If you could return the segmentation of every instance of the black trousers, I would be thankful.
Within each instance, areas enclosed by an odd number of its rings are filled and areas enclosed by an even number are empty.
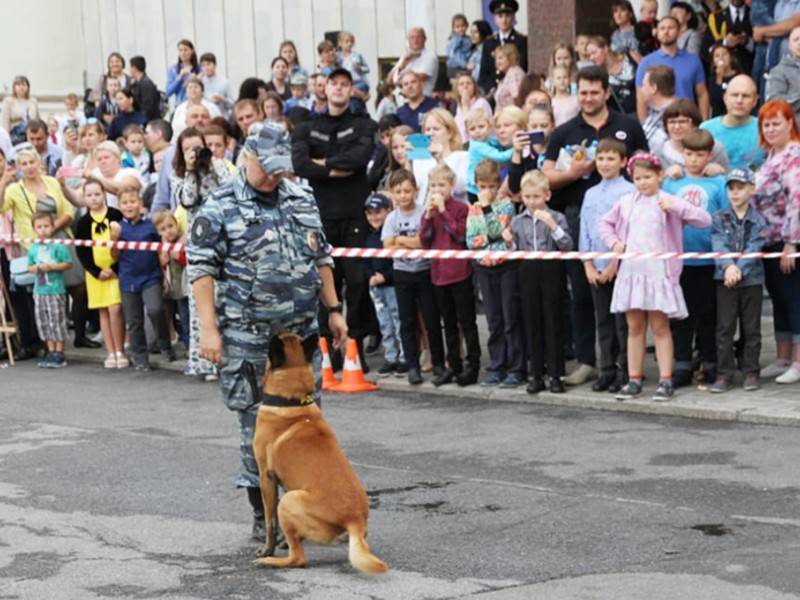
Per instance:
[[[716,294],[717,316],[716,336],[718,367],[718,375],[728,380],[732,379],[736,368],[735,359],[734,338],[738,325],[743,346],[741,369],[744,374],[758,374],[761,345],[761,317],[763,294],[762,285],[728,288],[717,280],[716,285]]]
[[[595,331],[595,317],[591,289],[587,279],[582,261],[576,260],[568,260],[566,267],[571,293],[570,310],[572,344],[575,356],[579,363],[592,366],[596,366]],[[579,221],[580,213],[580,206],[566,206],[564,213],[569,225],[569,232],[576,246],[579,239],[580,225]]]
[[[364,260],[352,258],[335,258],[334,263],[334,281],[338,297],[342,299],[346,305],[346,318],[350,337],[359,340],[368,335],[376,334],[380,331],[369,291],[368,278]],[[335,247],[364,247],[367,234],[367,224],[364,216],[352,219],[323,220],[323,229],[328,243]],[[328,325],[328,312],[321,304],[320,309],[320,328],[323,335],[330,336]]]
[[[468,368],[478,371],[480,367],[480,359],[481,351],[476,316],[474,290],[471,276],[465,280],[444,286],[434,286],[437,304],[444,326],[444,334],[447,351],[447,362],[449,367],[457,373],[461,372],[463,367],[461,355],[461,333],[464,339],[466,347],[466,361]]]
[[[601,373],[608,374],[614,373],[618,366],[627,372],[627,323],[624,313],[611,313],[610,309],[614,286],[614,280],[610,282],[596,287],[590,287],[594,304],[595,318],[597,325],[597,334],[600,353],[599,366]]]
[[[563,332],[562,312],[564,308],[565,267],[562,261],[535,260],[537,261],[521,261],[519,269],[519,279],[523,311],[525,315],[532,376],[537,379],[543,376],[546,361],[548,375],[552,377],[560,377],[564,375]]]
[[[429,270],[418,272],[407,272],[394,269],[394,285],[397,298],[400,321],[401,340],[405,357],[407,362],[411,368],[419,368],[419,339],[417,333],[417,313],[421,312],[427,333],[433,365],[437,367],[445,367],[445,358],[439,312],[437,305],[434,287],[431,281]]]
[[[702,359],[704,369],[716,368],[717,359],[716,344],[716,292],[714,278],[714,265],[685,266],[682,272],[680,280],[689,315],[686,319],[670,321],[674,344],[675,371],[691,371],[694,344],[696,344]]]
[[[484,310],[488,325],[489,337],[487,343],[490,359],[488,371],[502,374],[513,373],[525,378],[527,357],[525,350],[525,328],[520,326],[523,320],[518,279],[518,264],[508,263],[497,267],[476,267],[475,270],[483,301]]]

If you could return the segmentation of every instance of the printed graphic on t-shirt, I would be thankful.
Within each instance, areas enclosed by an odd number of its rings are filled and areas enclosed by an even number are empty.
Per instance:
[[[678,194],[681,198],[695,206],[707,211],[709,203],[709,196],[706,190],[701,186],[694,184],[688,184],[680,189]]]

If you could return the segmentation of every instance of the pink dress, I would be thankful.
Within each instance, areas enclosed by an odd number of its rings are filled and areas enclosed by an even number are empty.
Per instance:
[[[631,310],[659,311],[665,313],[670,319],[683,319],[689,316],[680,284],[668,276],[666,260],[646,260],[622,260],[614,287],[610,312],[621,313]],[[637,193],[628,218],[627,252],[665,252],[670,250],[670,245],[667,241],[666,213],[659,205],[658,200],[659,196],[644,196]]]

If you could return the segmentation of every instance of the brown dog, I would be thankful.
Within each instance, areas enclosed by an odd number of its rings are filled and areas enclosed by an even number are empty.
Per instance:
[[[368,573],[386,572],[389,567],[371,552],[366,541],[368,510],[368,501],[365,491],[313,398],[315,384],[311,360],[318,343],[318,336],[311,336],[304,341],[296,334],[282,333],[274,336],[270,344],[268,365],[263,380],[264,401],[259,409],[253,443],[255,457],[258,464],[265,517],[266,541],[255,564],[276,567],[305,567],[306,560],[301,541],[307,540],[325,544],[332,543],[347,535],[349,539],[349,560],[356,569]],[[276,517],[288,543],[288,557],[274,557],[277,529]],[[279,503],[277,493],[278,482],[286,491]]]

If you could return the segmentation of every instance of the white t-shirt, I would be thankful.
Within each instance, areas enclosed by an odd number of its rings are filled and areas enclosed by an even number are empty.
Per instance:
[[[115,183],[120,183],[124,179],[132,177],[138,181],[141,187],[140,192],[144,191],[145,184],[140,173],[136,169],[130,168],[121,168],[111,180]],[[107,192],[106,198],[108,206],[118,208],[118,196]],[[98,178],[104,178],[99,168],[95,168],[91,173],[92,176]]]
[[[469,164],[469,159],[467,151],[456,151],[451,153],[444,158],[444,162],[456,173],[456,179],[453,194],[453,198],[466,204],[469,202],[467,194],[467,172]],[[417,205],[424,205],[426,201],[427,191],[428,174],[438,162],[434,159],[421,159],[412,161],[413,172],[418,186],[418,195],[416,201]]]
[[[438,58],[434,52],[424,48],[420,55],[406,66],[402,72],[396,72],[394,77],[397,84],[399,84],[401,74],[410,71],[415,73],[427,75],[428,76],[423,85],[423,94],[426,96],[432,96],[435,84],[438,74],[439,65]]]
[[[424,213],[424,207],[416,205],[413,211],[409,213],[396,209],[389,213],[386,218],[381,233],[381,242],[400,236],[414,236],[418,235]],[[393,258],[393,267],[395,270],[408,272],[418,272],[426,270],[430,268],[430,260],[422,258],[405,259]]]

